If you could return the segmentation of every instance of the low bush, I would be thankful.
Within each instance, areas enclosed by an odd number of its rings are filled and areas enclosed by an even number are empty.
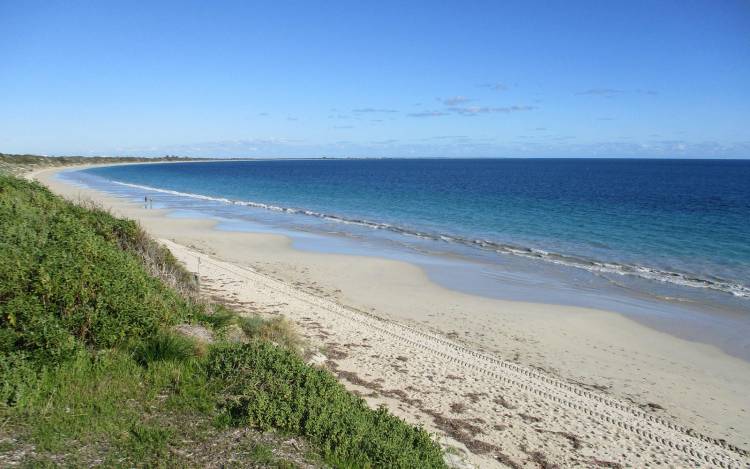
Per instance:
[[[221,331],[225,329],[237,319],[237,315],[233,312],[220,305],[214,305],[211,312],[201,314],[197,319],[201,322],[210,326],[217,331]]]
[[[160,329],[189,319],[199,311],[199,307],[181,296],[145,271],[141,260],[135,252],[119,248],[121,241],[137,237],[139,231],[135,223],[119,220],[102,211],[91,211],[66,202],[50,193],[41,186],[6,176],[0,176],[0,260],[0,323],[4,347],[43,355],[46,360],[57,361],[63,359],[82,347],[107,348],[154,334]]]
[[[275,317],[268,320],[258,316],[245,316],[238,318],[238,324],[248,338],[265,340],[281,346],[293,351],[299,351],[302,344],[298,334],[294,331],[293,327],[287,320],[282,317]]]
[[[310,367],[293,352],[276,347],[265,341],[256,340],[246,344],[227,344],[215,347],[210,351],[207,367],[209,378],[220,382],[225,391],[221,399],[221,407],[232,422],[250,425],[265,429],[276,428],[295,434],[303,435],[319,445],[328,460],[355,467],[443,467],[442,455],[428,433],[422,429],[408,425],[382,408],[371,410],[362,399],[350,393],[327,371]]]

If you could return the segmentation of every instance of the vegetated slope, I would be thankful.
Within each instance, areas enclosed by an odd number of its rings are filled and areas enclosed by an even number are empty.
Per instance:
[[[8,154],[0,153],[0,172],[5,172],[13,174],[20,174],[27,172],[36,168],[90,164],[134,163],[139,162],[174,161],[198,161],[201,159],[173,156],[157,157],[153,158],[141,157],[102,157],[96,156],[92,157],[76,156],[49,157],[45,156],[25,154],[21,155],[17,154]]]
[[[118,219],[99,209],[74,205],[54,195],[40,185],[0,174],[0,461],[26,463],[183,466],[225,464],[279,466],[328,464],[339,467],[444,467],[441,450],[423,429],[411,426],[382,409],[370,410],[362,399],[346,391],[329,372],[305,364],[287,337],[276,337],[273,343],[265,338],[284,328],[259,318],[241,318],[225,308],[196,301],[190,275],[179,266],[169,252],[148,238],[134,222]],[[187,323],[199,324],[209,329],[218,341],[200,344],[174,332],[174,326]],[[239,343],[221,339],[231,330],[245,332]],[[301,436],[295,449],[284,448],[281,440]],[[265,429],[285,438],[268,439]],[[247,427],[260,430],[248,434]]]

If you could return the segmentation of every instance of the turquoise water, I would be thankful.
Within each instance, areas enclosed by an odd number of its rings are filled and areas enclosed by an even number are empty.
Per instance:
[[[589,269],[717,290],[750,298],[750,161],[642,160],[309,160],[305,161],[266,161],[120,166],[91,169],[91,173],[122,182],[255,204],[259,207],[288,210],[299,215],[353,223],[407,235],[417,235],[507,254],[532,256]]]
[[[713,343],[736,355],[750,358],[750,161],[682,160],[460,160],[442,159],[420,160],[306,160],[244,161],[116,166],[65,173],[67,179],[141,202],[146,194],[160,206],[193,216],[209,216],[222,220],[221,229],[283,232],[295,238],[296,247],[335,252],[360,253],[405,259],[424,266],[434,280],[453,288],[494,297],[598,307],[625,312],[646,323],[690,339]],[[447,257],[468,260],[464,264],[444,261]]]

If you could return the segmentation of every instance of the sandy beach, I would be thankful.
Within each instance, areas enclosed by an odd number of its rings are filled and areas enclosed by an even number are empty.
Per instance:
[[[29,175],[70,200],[94,200],[121,216],[136,219],[194,272],[199,273],[204,294],[219,297],[244,311],[286,316],[317,351],[312,360],[332,370],[351,389],[359,392],[373,407],[382,404],[410,422],[424,424],[455,456],[455,463],[489,467],[642,467],[655,465],[680,466],[748,467],[750,463],[750,364],[708,345],[691,342],[649,328],[614,312],[583,308],[490,299],[449,290],[433,283],[421,269],[408,263],[378,258],[305,252],[293,249],[289,239],[279,235],[217,231],[210,220],[169,218],[164,210],[151,210],[98,192],[68,185],[54,177],[61,168],[39,170]]]

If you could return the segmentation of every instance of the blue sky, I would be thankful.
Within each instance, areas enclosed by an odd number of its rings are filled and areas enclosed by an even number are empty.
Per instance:
[[[289,2],[72,2],[0,1],[0,153],[296,157],[339,156],[564,157],[750,157],[750,1],[577,1]]]

